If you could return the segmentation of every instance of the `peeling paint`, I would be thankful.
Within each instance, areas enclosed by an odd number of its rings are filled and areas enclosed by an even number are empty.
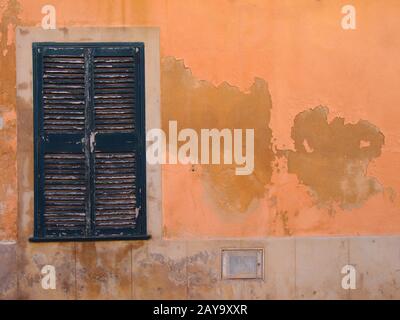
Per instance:
[[[174,167],[164,183],[170,190],[163,189],[164,201],[159,200],[150,181],[148,199],[155,202],[165,214],[149,224],[169,218],[164,234],[178,238],[193,237],[184,244],[152,239],[146,242],[79,244],[34,244],[27,242],[33,228],[33,163],[31,73],[17,88],[25,99],[17,101],[19,140],[16,140],[15,85],[15,25],[41,25],[40,2],[32,0],[0,0],[0,71],[0,116],[5,122],[0,134],[0,239],[15,239],[17,211],[19,205],[18,268],[1,254],[0,283],[8,290],[14,284],[1,275],[18,271],[20,298],[210,298],[275,298],[284,292],[283,298],[304,297],[321,297],[328,284],[333,297],[342,297],[343,289],[336,290],[338,272],[320,273],[321,279],[312,270],[333,265],[343,248],[321,246],[321,238],[313,239],[315,247],[305,242],[304,249],[319,248],[314,259],[298,250],[304,238],[259,240],[267,251],[267,281],[233,282],[220,281],[220,249],[226,245],[242,247],[248,245],[243,237],[289,236],[399,234],[399,202],[394,200],[400,184],[397,174],[399,168],[398,99],[396,61],[400,43],[397,36],[399,2],[388,1],[383,12],[379,1],[356,1],[357,9],[363,19],[363,27],[350,36],[334,26],[338,20],[337,1],[328,2],[301,0],[293,2],[277,1],[208,1],[207,5],[182,5],[180,0],[105,1],[86,0],[77,4],[63,0],[54,0],[54,6],[62,8],[63,34],[71,40],[73,33],[69,26],[103,25],[108,26],[159,26],[161,31],[162,75],[162,116],[164,130],[169,120],[177,120],[181,128],[256,128],[256,171],[250,177],[237,177],[230,166],[202,166]],[[350,237],[345,240],[350,244],[344,255],[361,268],[358,281],[359,288],[352,297],[398,297],[399,289],[396,278],[399,241],[384,242],[378,247],[359,237]],[[60,291],[42,292],[38,271],[43,263],[55,263]],[[304,105],[316,105],[325,100],[337,115],[344,115],[353,122],[347,124],[340,116],[328,122],[328,108],[319,107],[302,112]],[[332,203],[352,211],[330,216],[323,206]],[[18,143],[18,175],[20,198],[16,197],[16,147]],[[239,240],[224,245],[211,237],[231,237]],[[291,136],[295,146],[290,151],[290,126],[297,113]],[[30,31],[20,29],[21,39],[27,39]],[[273,152],[279,145],[287,158]],[[87,34],[74,39],[93,41]],[[185,186],[205,186],[186,192]],[[192,184],[182,183],[192,177],[199,178]],[[372,14],[378,10],[386,17],[382,24],[382,15]],[[180,60],[172,57],[183,57],[190,69]],[[195,244],[194,237],[205,239]],[[275,140],[272,147],[272,127]]]
[[[256,78],[247,92],[243,92],[225,82],[216,87],[207,81],[197,79],[192,73],[190,69],[185,66],[183,61],[172,57],[167,57],[162,60],[161,72],[162,86],[162,125],[164,129],[168,129],[168,121],[175,120],[181,128],[193,128],[199,135],[202,128],[216,128],[220,130],[224,128],[244,129],[248,128],[255,129],[255,149],[254,172],[248,176],[235,176],[235,165],[201,165],[204,169],[203,180],[208,190],[209,196],[223,212],[238,213],[245,213],[254,201],[263,197],[272,174],[272,161],[274,157],[271,144],[272,132],[269,127],[270,115],[272,104],[267,84],[264,79]]]
[[[295,118],[290,137],[294,140],[295,151],[288,151],[288,171],[297,175],[301,183],[309,186],[318,202],[324,204],[334,201],[344,208],[350,208],[360,205],[373,195],[384,190],[376,178],[367,175],[367,169],[370,161],[380,156],[385,137],[379,129],[368,121],[361,120],[354,124],[345,122],[344,118],[338,117],[328,122],[329,108],[321,106],[299,113]],[[304,146],[305,142],[308,148]]]
[[[130,258],[131,247],[129,243],[102,243],[88,242],[86,243],[81,243],[77,245],[76,261],[77,283],[77,297],[80,299],[108,298],[129,297],[131,293],[131,263]]]

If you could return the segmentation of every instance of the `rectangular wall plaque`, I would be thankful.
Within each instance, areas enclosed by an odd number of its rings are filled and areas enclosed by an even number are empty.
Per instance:
[[[242,248],[238,249],[222,249],[221,253],[222,279],[263,279],[264,271],[264,250],[257,248],[251,248],[245,249]]]

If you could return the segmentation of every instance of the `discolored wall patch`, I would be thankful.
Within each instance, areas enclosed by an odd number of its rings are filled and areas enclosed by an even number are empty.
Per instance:
[[[10,0],[6,1],[0,1],[0,78],[0,116],[2,119],[2,127],[0,131],[0,208],[0,239],[15,239],[17,234],[16,227],[17,205],[16,152],[16,132],[17,128],[16,123],[16,106],[15,87],[16,79],[15,36],[14,31],[16,26],[21,23],[19,16],[21,9],[19,2],[15,0]]]
[[[374,194],[383,191],[383,186],[373,177],[367,176],[367,167],[371,160],[380,156],[385,137],[379,129],[368,121],[360,120],[355,124],[345,123],[344,118],[337,117],[328,122],[329,108],[320,106],[299,113],[295,118],[291,132],[291,136],[294,141],[295,151],[288,151],[288,172],[296,174],[301,182],[309,187],[319,204],[328,204],[335,201],[343,208],[349,208],[360,205]]]
[[[162,126],[164,131],[168,132],[168,121],[177,120],[178,130],[186,128],[192,128],[200,135],[200,129],[244,129],[254,129],[255,140],[254,145],[254,172],[247,176],[239,176],[235,175],[236,164],[202,165],[202,178],[210,197],[217,206],[219,211],[226,212],[238,212],[242,213],[249,209],[253,201],[264,197],[266,185],[270,182],[272,173],[272,161],[274,157],[271,145],[272,132],[269,126],[272,104],[266,81],[257,77],[248,92],[243,92],[227,83],[216,86],[206,81],[199,80],[192,75],[191,70],[184,66],[184,62],[173,57],[167,57],[162,60],[161,70]],[[243,148],[245,148],[245,141],[243,137]]]

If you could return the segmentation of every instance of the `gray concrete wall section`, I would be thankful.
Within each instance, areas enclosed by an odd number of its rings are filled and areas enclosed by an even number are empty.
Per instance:
[[[26,265],[16,265],[16,245],[11,243],[0,243],[1,262],[0,269],[0,298],[5,299],[203,299],[400,299],[400,237],[352,237],[350,238],[278,238],[262,240],[240,241],[229,240],[167,241],[158,240],[130,242],[109,242],[35,245],[26,255]],[[221,280],[221,248],[265,248],[265,276],[263,280]],[[44,290],[41,286],[41,268],[47,264],[55,265],[57,282],[56,290]],[[344,276],[341,272],[342,267],[348,263],[356,268],[356,290],[345,290],[340,286]]]

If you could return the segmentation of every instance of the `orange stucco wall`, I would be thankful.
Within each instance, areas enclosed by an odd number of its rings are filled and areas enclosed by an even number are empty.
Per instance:
[[[219,237],[252,237],[294,235],[325,235],[396,234],[400,232],[400,177],[400,129],[398,125],[400,92],[397,87],[400,80],[399,0],[350,1],[356,8],[357,30],[343,30],[340,23],[343,16],[340,9],[349,1],[281,0],[146,0],[92,0],[78,1],[0,0],[0,114],[4,124],[0,132],[0,239],[15,239],[18,202],[16,168],[15,26],[41,26],[43,4],[52,4],[56,9],[57,27],[88,26],[153,26],[160,27],[161,63],[161,104],[163,128],[168,129],[168,120],[177,120],[179,128],[256,128],[255,155],[256,166],[252,176],[236,177],[226,167],[170,165],[163,166],[163,231],[166,238]],[[300,147],[305,140],[309,148]]]

